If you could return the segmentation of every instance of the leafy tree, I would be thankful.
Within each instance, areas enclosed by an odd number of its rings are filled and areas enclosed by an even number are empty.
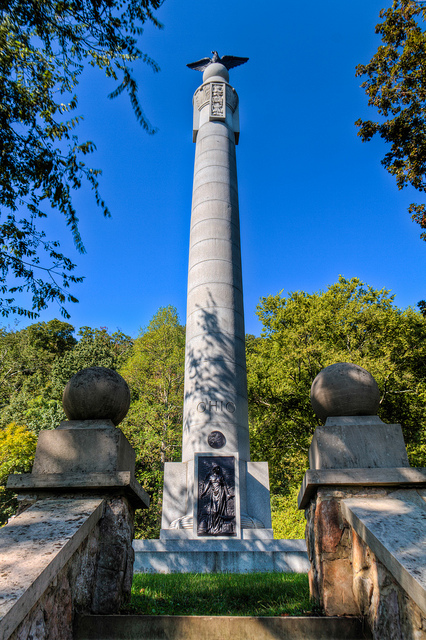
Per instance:
[[[30,432],[26,427],[11,423],[4,429],[0,430],[0,526],[6,523],[7,519],[16,511],[17,505],[16,496],[9,490],[5,487],[8,475],[14,473],[25,473],[30,471],[33,461],[35,453],[37,439],[34,433]]]
[[[24,425],[37,434],[41,429],[56,428],[65,417],[62,406],[62,396],[63,390],[70,377],[83,368],[91,366],[103,366],[117,370],[124,362],[131,349],[132,339],[120,332],[110,335],[106,329],[92,329],[84,326],[78,333],[78,342],[73,336],[74,326],[56,319],[46,323],[36,323],[20,331],[8,331],[4,329],[0,331],[0,428],[12,422]]]
[[[381,118],[377,121],[359,119],[355,124],[359,127],[359,135],[363,141],[369,141],[377,134],[391,146],[381,163],[394,178],[400,190],[409,184],[422,193],[426,191],[426,77],[425,73],[426,61],[426,35],[423,25],[426,15],[425,4],[412,0],[394,0],[391,7],[379,13],[383,21],[376,26],[376,33],[380,35],[383,43],[367,65],[357,65],[356,76],[367,76],[362,85],[368,97],[368,104],[376,108]],[[409,212],[422,229],[426,229],[426,212],[425,205],[412,203],[409,208]],[[422,232],[420,237],[426,241],[426,232]]]
[[[79,252],[85,251],[78,227],[78,218],[73,202],[73,190],[79,189],[85,180],[93,190],[96,202],[107,217],[109,211],[99,192],[99,171],[88,167],[82,159],[95,149],[94,142],[78,140],[75,130],[80,118],[76,113],[78,102],[76,91],[81,73],[86,65],[98,68],[117,83],[109,97],[115,97],[127,91],[137,119],[146,131],[153,132],[139,102],[137,84],[130,66],[140,59],[157,72],[157,64],[139,49],[137,39],[147,21],[161,28],[152,11],[161,5],[161,0],[5,0],[0,7],[0,142],[1,153],[0,174],[0,313],[4,316],[18,313],[33,318],[52,301],[58,301],[63,316],[70,317],[63,304],[78,301],[67,290],[71,284],[83,280],[73,274],[75,264],[61,252],[59,242],[47,238],[40,225],[50,207],[64,217]],[[15,300],[15,295],[28,291],[33,302],[31,311]]]
[[[70,378],[80,370],[88,367],[97,366],[118,370],[130,355],[133,342],[131,338],[120,331],[110,334],[106,328],[94,329],[86,326],[81,328],[78,333],[78,340],[73,349],[66,352],[63,356],[56,359],[53,365],[51,374],[54,397],[61,399],[64,388]]]
[[[179,461],[181,454],[185,336],[184,326],[180,326],[176,308],[169,306],[159,309],[145,330],[141,332],[134,345],[132,354],[120,372],[129,384],[131,391],[131,406],[127,417],[120,426],[136,451],[137,467],[137,478],[152,497],[149,510],[136,517],[136,537],[158,537],[161,517],[164,463],[168,461]]]
[[[27,401],[34,400],[42,391],[47,398],[51,397],[52,391],[50,375],[55,358],[60,358],[77,343],[73,336],[74,326],[56,319],[48,322],[37,323],[19,331],[14,330],[8,331],[4,328],[0,330],[0,424],[5,425],[13,421],[27,424],[22,412]]]
[[[319,420],[314,416],[309,399],[312,381],[321,369],[336,362],[352,362],[364,367],[375,377],[381,391],[380,415],[385,422],[401,422],[411,463],[418,467],[426,464],[426,328],[426,318],[411,308],[403,311],[394,306],[392,297],[387,290],[376,290],[355,278],[348,280],[342,277],[324,292],[309,294],[300,290],[285,297],[280,294],[263,298],[258,308],[258,314],[263,324],[262,337],[248,340],[247,356],[251,449],[253,459],[268,460],[270,467],[271,493],[280,496],[293,496],[291,505],[287,502],[287,508],[295,509],[295,492],[308,465],[307,455],[312,435]]]

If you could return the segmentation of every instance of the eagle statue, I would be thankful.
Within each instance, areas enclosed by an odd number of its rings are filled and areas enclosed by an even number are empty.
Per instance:
[[[195,62],[187,64],[188,67],[194,70],[203,71],[212,63],[217,63],[221,64],[227,68],[228,70],[232,68],[243,64],[247,62],[249,58],[227,55],[220,57],[217,51],[210,52],[213,54],[212,58],[206,57]]]

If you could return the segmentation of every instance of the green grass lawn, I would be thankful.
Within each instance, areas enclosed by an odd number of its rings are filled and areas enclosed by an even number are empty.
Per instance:
[[[318,615],[319,610],[310,599],[307,574],[272,573],[247,574],[136,574],[133,581],[131,602],[122,613],[149,615],[233,615],[245,616]]]

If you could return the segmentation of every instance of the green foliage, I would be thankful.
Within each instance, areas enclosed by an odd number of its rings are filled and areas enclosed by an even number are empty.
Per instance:
[[[368,104],[376,108],[380,117],[379,121],[359,120],[355,123],[359,128],[358,134],[363,141],[369,141],[377,134],[391,146],[381,162],[389,173],[394,176],[399,190],[409,184],[421,192],[426,192],[426,78],[424,72],[426,64],[426,35],[423,25],[426,15],[425,5],[415,0],[394,0],[391,7],[379,13],[383,21],[376,26],[376,33],[381,36],[382,44],[367,65],[357,65],[356,76],[367,76],[362,85],[368,97]],[[412,217],[422,229],[426,229],[426,212],[425,205],[412,203],[409,208]],[[419,236],[426,241],[426,231]]]
[[[120,331],[110,334],[106,328],[92,329],[86,326],[81,328],[78,333],[78,340],[73,349],[68,351],[56,359],[53,365],[51,374],[54,398],[61,399],[64,387],[70,378],[80,370],[88,367],[97,366],[118,370],[130,355],[133,342],[131,338]]]
[[[74,326],[56,319],[48,322],[36,323],[20,331],[0,329],[0,427],[14,421],[26,425],[37,431],[41,428],[51,428],[57,425],[57,418],[64,415],[58,398],[54,398],[51,376],[52,367],[56,359],[61,358],[77,344],[73,336]],[[41,418],[42,414],[46,414],[47,426]]]
[[[51,207],[64,218],[79,252],[85,252],[79,231],[77,214],[73,201],[73,191],[80,189],[84,180],[90,186],[105,216],[109,216],[109,211],[99,192],[99,170],[88,167],[82,160],[96,148],[92,141],[79,141],[75,131],[81,117],[76,114],[78,98],[75,92],[85,64],[96,67],[118,83],[110,94],[112,98],[127,91],[136,117],[146,131],[153,131],[143,112],[138,97],[138,89],[131,65],[140,59],[157,72],[157,64],[138,48],[137,39],[146,20],[161,28],[152,11],[160,6],[162,0],[33,0],[29,2],[7,0],[0,5],[0,146],[2,151],[0,169],[0,278],[0,313],[4,316],[18,313],[34,318],[53,301],[57,301],[64,316],[69,318],[64,303],[78,301],[68,290],[69,286],[83,279],[72,274],[76,265],[60,251],[59,241],[47,239],[39,223]],[[31,311],[16,301],[16,294],[29,292],[32,300]]]
[[[0,526],[4,524],[11,515],[16,511],[17,505],[16,499],[14,494],[5,488],[8,475],[14,473],[25,473],[30,471],[34,457],[37,439],[34,433],[30,432],[24,426],[20,426],[15,423],[11,423],[5,428],[0,431]]]
[[[137,516],[136,537],[158,537],[160,527],[164,462],[180,460],[181,451],[185,336],[184,328],[180,325],[175,307],[168,306],[160,309],[153,318],[147,328],[141,332],[134,344],[132,353],[120,371],[128,383],[132,392],[131,405],[128,415],[120,426],[136,451],[137,463],[137,478],[151,496],[150,509]]]
[[[79,342],[73,337],[74,326],[56,319],[45,323],[37,323],[19,331],[0,330],[0,428],[13,421],[23,424],[36,433],[43,429],[55,428],[65,417],[62,407],[62,393],[67,382],[78,370],[91,366],[104,366],[116,370],[122,365],[129,353],[133,340],[119,331],[110,335],[106,329],[92,329],[85,327],[78,332]]]
[[[300,487],[300,483],[291,486],[286,496],[274,495],[271,496],[272,524],[275,539],[303,539],[305,536],[305,526],[306,522],[304,512],[299,510],[297,504],[297,498]]]
[[[426,318],[411,308],[403,311],[393,306],[393,299],[386,290],[376,290],[355,278],[348,280],[342,277],[324,292],[309,294],[300,290],[284,297],[280,294],[263,298],[258,308],[258,314],[263,323],[262,337],[249,339],[247,353],[249,404],[251,428],[251,449],[253,460],[268,460],[270,468],[271,494],[287,496],[292,487],[299,486],[308,463],[307,454],[313,432],[319,421],[314,415],[309,400],[311,382],[321,369],[336,362],[352,362],[366,368],[376,379],[381,391],[380,415],[385,422],[401,422],[409,454],[417,464],[425,465],[426,417]]]
[[[136,574],[133,581],[131,602],[126,608],[126,612],[142,615],[174,615],[261,616],[304,615],[312,612],[314,606],[309,597],[309,588],[307,574],[275,573],[231,574]]]

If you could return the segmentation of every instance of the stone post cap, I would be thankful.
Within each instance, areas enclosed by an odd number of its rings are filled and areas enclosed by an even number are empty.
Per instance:
[[[317,375],[312,384],[310,395],[311,404],[315,414],[325,422],[327,418],[339,416],[376,416],[380,402],[380,392],[377,383],[373,377],[367,370],[360,366],[352,363],[340,362],[331,365],[325,368]]]
[[[116,426],[123,420],[127,413],[130,405],[130,391],[126,381],[115,371],[102,367],[90,367],[79,371],[69,381],[64,389],[62,402],[65,413],[69,421],[78,421],[109,420]]]

